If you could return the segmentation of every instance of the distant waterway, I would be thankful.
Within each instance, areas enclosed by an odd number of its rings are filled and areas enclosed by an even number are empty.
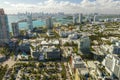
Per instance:
[[[12,16],[14,15],[8,15],[9,29],[10,32],[12,32],[11,23],[20,21],[21,20],[26,19],[23,17],[24,18],[20,18],[16,15]],[[55,18],[55,21],[53,21],[61,24],[65,24],[70,23],[73,21],[69,19],[65,19],[61,17],[57,18],[59,17]],[[46,25],[45,22],[45,20],[36,20],[34,21],[33,22],[33,27],[41,27]],[[19,22],[18,26],[19,24],[19,29],[21,30],[28,29],[27,22]]]
[[[19,16],[8,16],[9,28],[10,32],[12,32],[11,23],[20,21],[21,19],[17,17]],[[40,27],[45,26],[45,21],[39,20],[35,20],[37,21],[33,21],[33,27]],[[19,27],[20,30],[27,29],[28,29],[27,24],[27,22],[19,22],[18,26],[19,24]]]

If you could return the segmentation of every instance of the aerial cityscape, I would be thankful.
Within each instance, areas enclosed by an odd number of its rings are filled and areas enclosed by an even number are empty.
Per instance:
[[[120,0],[0,0],[0,58],[0,80],[120,80]]]

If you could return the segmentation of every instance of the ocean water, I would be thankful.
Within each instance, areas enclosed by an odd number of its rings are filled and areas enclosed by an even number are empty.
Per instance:
[[[37,20],[35,21],[33,21],[33,27],[40,27],[45,26],[45,21]],[[22,29],[28,29],[27,24],[27,22],[20,22],[19,24],[19,28]]]
[[[8,16],[9,29],[10,32],[12,32],[11,23],[20,21],[21,19],[17,17],[19,16]],[[33,21],[33,27],[40,27],[45,26],[45,21],[39,20],[35,20],[37,21]],[[21,30],[28,29],[27,24],[27,22],[19,22],[18,26],[19,24],[19,29]]]
[[[17,17],[19,16],[12,16],[8,15],[9,29],[10,32],[12,32],[11,23],[21,21],[19,20],[26,19],[24,17],[22,18]],[[65,19],[62,17],[57,17],[56,17],[54,22],[53,20],[54,23],[58,22],[56,23],[64,24],[71,23],[73,21],[69,19]],[[42,27],[46,25],[44,20],[35,20],[37,21],[33,21],[33,27]],[[19,29],[21,30],[28,29],[27,24],[27,22],[19,22]]]

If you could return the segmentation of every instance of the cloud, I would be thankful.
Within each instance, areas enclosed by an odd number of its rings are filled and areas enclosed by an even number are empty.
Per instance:
[[[11,13],[24,12],[28,11],[29,12],[40,12],[55,13],[59,12],[72,13],[92,13],[96,12],[101,13],[118,14],[120,14],[120,1],[110,0],[100,0],[92,1],[92,2],[89,0],[83,0],[79,3],[73,3],[69,1],[62,1],[52,0],[48,0],[46,1],[40,2],[36,4],[20,3],[16,3],[18,4],[8,2],[4,2],[4,5],[6,5],[5,9],[7,13]]]
[[[7,1],[6,1],[2,3],[5,3],[3,4],[9,5],[11,3]]]

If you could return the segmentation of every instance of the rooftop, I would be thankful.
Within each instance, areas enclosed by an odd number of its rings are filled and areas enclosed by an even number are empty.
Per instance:
[[[43,41],[42,40],[41,45],[47,44],[51,44],[58,45],[59,43],[59,41],[57,40],[51,40],[47,41]]]

